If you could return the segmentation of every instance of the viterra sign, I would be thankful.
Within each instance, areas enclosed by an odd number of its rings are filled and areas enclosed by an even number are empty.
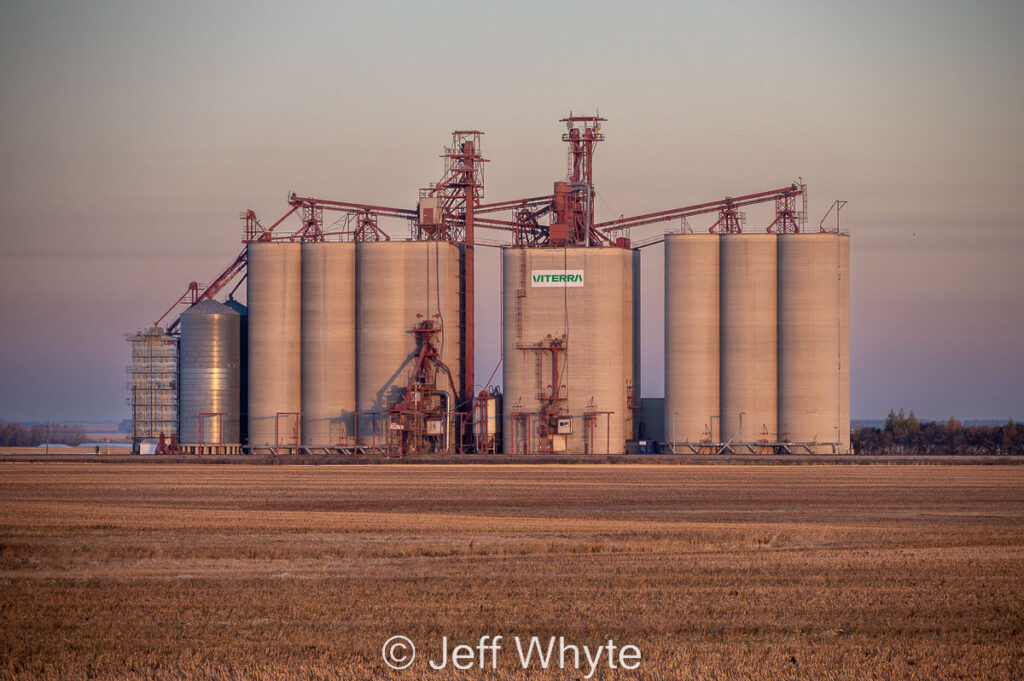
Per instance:
[[[584,270],[532,270],[532,287],[584,287]]]

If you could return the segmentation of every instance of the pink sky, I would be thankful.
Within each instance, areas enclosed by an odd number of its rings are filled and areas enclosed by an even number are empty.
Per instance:
[[[441,176],[440,150],[454,128],[484,129],[488,201],[547,193],[566,170],[559,117],[596,111],[609,118],[595,164],[599,220],[783,186],[801,176],[808,182],[814,224],[835,197],[848,199],[853,261],[852,406],[854,418],[876,418],[901,405],[927,418],[1024,418],[1024,224],[1018,198],[1024,194],[1024,41],[1024,7],[1015,2],[916,2],[897,3],[729,3],[727,8],[635,3],[453,3],[429,9],[382,3],[351,8],[341,3],[189,3],[154,7],[117,3],[4,3],[0,8],[0,228],[0,419],[119,419],[125,417],[125,333],[151,323],[193,278],[205,283],[240,250],[239,210],[252,207],[266,223],[284,212],[287,192],[413,208],[418,188]],[[647,396],[662,395],[661,250],[644,250],[643,389]],[[484,380],[497,362],[497,258],[489,248],[478,257],[478,378]]]

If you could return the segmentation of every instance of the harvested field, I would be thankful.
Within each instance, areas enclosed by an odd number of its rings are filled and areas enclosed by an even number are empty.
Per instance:
[[[585,671],[521,670],[510,637],[561,636],[579,645],[634,644],[644,656],[636,672],[599,670],[592,678],[696,679],[1015,679],[1024,676],[1024,472],[1021,466],[585,466],[247,466],[39,463],[0,463],[0,679],[236,679],[482,678],[480,670],[432,672],[426,663],[447,635],[454,642],[475,644],[482,634],[503,635],[508,645],[488,679],[583,678]],[[381,645],[392,634],[405,634],[421,647],[421,657],[405,672],[391,671],[381,660]]]

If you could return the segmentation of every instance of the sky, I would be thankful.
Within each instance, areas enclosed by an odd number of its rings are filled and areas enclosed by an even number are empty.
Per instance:
[[[267,225],[285,212],[287,193],[413,208],[419,188],[441,177],[441,151],[454,129],[483,129],[487,202],[543,194],[566,173],[561,118],[570,111],[608,117],[595,161],[598,220],[708,201],[787,185],[801,176],[808,183],[812,226],[838,197],[847,200],[846,223],[852,237],[852,414],[855,419],[882,418],[891,408],[913,409],[921,418],[1024,419],[1024,125],[1024,3],[990,1],[645,3],[459,2],[444,3],[258,2],[64,2],[6,0],[0,11],[0,420],[118,420],[126,417],[126,334],[153,323],[193,280],[208,283],[241,250],[239,211],[252,208]],[[663,395],[662,251],[653,246],[643,250],[642,389],[645,396]],[[497,252],[484,247],[478,256],[477,380],[483,382],[499,361]],[[748,231],[769,220],[751,210]]]

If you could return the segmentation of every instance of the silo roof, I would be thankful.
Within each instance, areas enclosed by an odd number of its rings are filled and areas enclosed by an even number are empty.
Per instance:
[[[218,301],[210,299],[206,299],[195,304],[188,308],[183,314],[226,314],[235,315],[239,314],[236,310]]]

